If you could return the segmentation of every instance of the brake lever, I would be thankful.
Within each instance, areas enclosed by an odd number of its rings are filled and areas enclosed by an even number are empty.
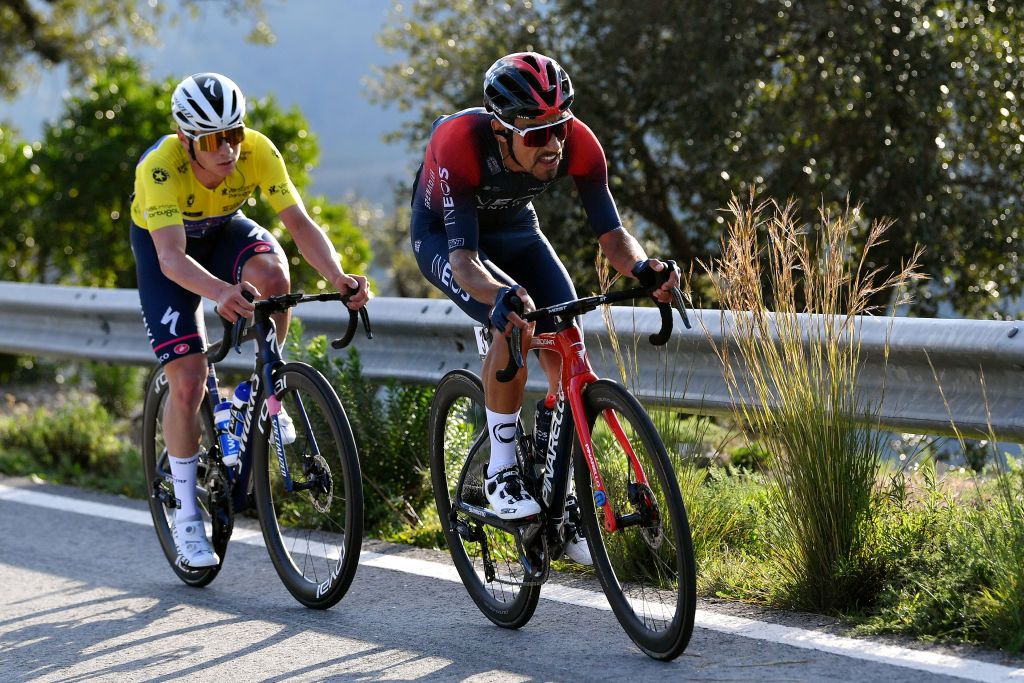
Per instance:
[[[506,341],[509,349],[509,359],[508,363],[504,369],[497,371],[496,377],[499,382],[506,383],[513,380],[523,366],[524,362],[522,356],[522,334],[520,328],[514,328],[510,336],[506,337]]]
[[[246,317],[239,316],[232,325],[231,340],[231,346],[237,354],[241,354],[241,344],[249,321]],[[247,290],[242,289],[241,295],[251,304],[255,298],[253,294]]]
[[[524,361],[522,355],[522,333],[521,329],[517,327],[513,327],[512,333],[506,337],[509,354],[509,359],[505,368],[496,372],[496,377],[499,382],[506,383],[512,380],[524,365]],[[510,306],[514,312],[521,316],[523,315],[524,309],[522,302],[517,296],[511,302]]]
[[[673,305],[679,313],[685,328],[688,329],[692,329],[692,327],[688,317],[686,304],[684,295],[678,287],[671,288],[671,290]]]

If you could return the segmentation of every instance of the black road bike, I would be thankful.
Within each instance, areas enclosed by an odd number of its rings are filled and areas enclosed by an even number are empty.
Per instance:
[[[337,293],[309,296],[299,292],[255,301],[255,313],[250,325],[244,318],[233,324],[224,320],[224,338],[209,349],[206,394],[201,408],[202,440],[197,480],[199,506],[220,564],[204,568],[190,568],[180,561],[172,536],[173,515],[179,504],[175,497],[163,435],[163,415],[170,394],[163,368],[154,368],[147,381],[144,409],[142,457],[150,509],[159,542],[172,569],[183,582],[196,588],[210,584],[222,568],[236,515],[252,510],[258,515],[263,537],[275,569],[290,593],[306,607],[325,609],[335,605],[346,593],[357,567],[363,536],[363,501],[359,461],[351,427],[337,394],[319,371],[302,362],[284,362],[278,346],[276,327],[271,315],[310,301],[346,301],[348,296]],[[213,412],[220,396],[215,366],[232,348],[241,353],[240,344],[254,338],[257,346],[249,400],[242,419],[238,462],[230,466],[224,462]],[[351,312],[345,336],[332,342],[333,348],[342,348],[353,339],[360,317],[369,338],[373,338],[365,309]],[[282,443],[278,415],[283,407],[292,419],[298,436],[293,443]]]

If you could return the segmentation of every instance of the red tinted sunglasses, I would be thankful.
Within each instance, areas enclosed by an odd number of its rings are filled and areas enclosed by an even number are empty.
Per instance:
[[[499,118],[497,120],[506,128],[521,136],[526,147],[536,148],[546,146],[554,135],[560,142],[566,139],[569,124],[574,117],[571,114],[555,122],[523,129],[518,128]]]

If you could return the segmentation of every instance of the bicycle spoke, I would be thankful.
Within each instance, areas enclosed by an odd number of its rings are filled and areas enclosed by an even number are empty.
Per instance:
[[[538,586],[527,584],[515,537],[504,530],[481,522],[462,510],[452,510],[457,501],[484,509],[487,505],[484,488],[487,464],[490,457],[490,443],[483,403],[482,387],[478,378],[464,371],[456,371],[446,376],[439,386],[431,409],[430,426],[431,472],[438,513],[453,560],[469,593],[483,613],[500,626],[516,628],[527,622],[534,612],[539,594]]]
[[[311,607],[329,607],[342,597],[355,570],[361,538],[361,500],[358,467],[350,431],[336,398],[324,379],[307,365],[289,364],[287,368],[298,366],[301,370],[288,372],[285,392],[281,397],[282,408],[291,418],[297,433],[294,442],[283,444],[283,455],[291,485],[289,491],[278,454],[277,430],[271,430],[256,452],[255,470],[257,500],[271,557],[284,583],[298,600]]]
[[[682,652],[691,634],[695,595],[695,579],[689,530],[673,472],[658,433],[642,408],[624,388],[612,382],[600,381],[588,387],[585,396],[594,454],[612,513],[616,516],[616,531],[608,532],[604,523],[608,510],[594,504],[589,477],[577,477],[577,487],[587,495],[581,497],[584,525],[590,539],[596,567],[615,614],[632,638],[647,654],[660,659],[670,659]]]

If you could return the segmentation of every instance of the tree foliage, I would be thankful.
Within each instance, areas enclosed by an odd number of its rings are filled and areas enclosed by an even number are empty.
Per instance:
[[[43,140],[32,144],[0,134],[0,197],[9,209],[0,214],[0,233],[14,237],[0,243],[5,270],[1,279],[117,287],[135,287],[135,268],[129,240],[129,197],[134,183],[134,169],[141,155],[159,138],[173,131],[168,106],[176,78],[152,82],[141,77],[136,63],[120,59],[90,78],[81,93],[68,98],[60,118],[44,127]],[[299,110],[282,111],[272,98],[250,101],[247,124],[267,134],[278,146],[300,195],[309,182],[309,172],[319,156],[316,140]],[[345,270],[364,273],[371,256],[368,243],[352,222],[345,207],[316,196],[305,203],[312,217],[328,231],[328,236],[339,249]],[[267,203],[251,197],[244,213],[277,234],[292,261],[293,287],[316,290],[320,276],[303,262]]]
[[[578,94],[574,111],[595,129],[608,157],[613,193],[628,222],[681,261],[706,260],[717,252],[723,218],[719,213],[733,195],[745,196],[752,185],[781,201],[796,198],[804,221],[813,225],[820,206],[861,205],[861,241],[871,220],[888,216],[897,221],[872,265],[893,273],[919,242],[927,248],[920,267],[934,278],[923,293],[922,310],[933,311],[945,300],[965,314],[999,313],[1022,291],[1020,188],[1024,183],[1020,53],[1021,13],[1013,4],[962,0],[805,0],[794,2],[724,0],[718,3],[671,0],[553,0],[549,2],[433,2],[418,0],[394,14],[380,41],[407,54],[406,61],[380,69],[371,93],[376,100],[416,112],[418,116],[393,136],[421,152],[435,116],[480,102],[482,73],[495,58],[510,51],[534,49],[554,56],[569,70]],[[540,208],[544,229],[566,256],[576,277],[592,271],[582,219],[564,182]]]
[[[158,44],[158,23],[168,17],[172,26],[184,15],[198,16],[205,3],[195,0],[184,0],[171,10],[167,1],[137,2],[130,0],[49,0],[45,3],[28,0],[3,0],[0,4],[0,95],[12,96],[41,68],[51,68],[56,65],[66,65],[73,82],[80,82],[115,59],[123,57],[128,42]],[[267,26],[261,0],[218,0],[216,10],[234,16],[252,17],[253,27],[248,39],[254,42],[272,42],[274,38]]]

